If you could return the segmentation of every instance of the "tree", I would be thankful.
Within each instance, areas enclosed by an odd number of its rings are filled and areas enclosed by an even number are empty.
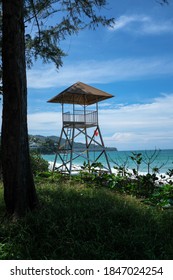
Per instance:
[[[27,209],[34,209],[38,203],[30,164],[27,127],[27,93],[26,76],[25,53],[24,22],[24,17],[23,0],[7,0],[2,1],[3,19],[3,26],[2,31],[3,35],[2,40],[3,91],[3,111],[2,134],[2,165],[4,189],[4,196],[7,212],[16,216],[20,216],[24,214]]]
[[[35,59],[42,58],[44,62],[53,61],[59,68],[62,64],[62,57],[65,55],[59,46],[60,41],[70,35],[78,33],[82,29],[88,27],[97,27],[99,23],[106,26],[111,24],[112,19],[107,19],[103,16],[97,15],[96,8],[100,9],[105,6],[107,1],[103,0],[28,0],[2,0],[2,69],[3,91],[3,110],[2,133],[2,161],[4,192],[4,196],[7,212],[12,215],[21,216],[25,214],[28,209],[31,210],[38,206],[38,201],[35,189],[33,177],[30,164],[28,139],[27,120],[27,93],[26,70],[26,62],[30,67]],[[53,25],[46,26],[44,21],[49,19],[53,15],[58,17]],[[25,30],[30,23],[33,27],[31,34],[25,34]]]
[[[66,55],[60,47],[61,41],[65,40],[67,36],[73,35],[86,28],[96,28],[100,24],[107,26],[112,24],[114,19],[107,19],[106,17],[96,14],[96,9],[100,10],[100,9],[106,5],[106,0],[46,0],[25,0],[25,21],[26,25],[29,23],[36,26],[35,27],[37,31],[33,36],[33,33],[26,33],[26,55],[28,66],[32,65],[33,58],[36,59],[41,58],[46,63],[52,61],[56,64],[58,69],[62,64],[62,58]],[[53,25],[45,24],[43,23],[49,21],[49,19],[52,14],[55,19],[56,17],[56,23]]]

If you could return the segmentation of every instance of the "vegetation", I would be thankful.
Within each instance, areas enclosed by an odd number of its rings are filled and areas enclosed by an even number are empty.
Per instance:
[[[31,168],[34,175],[36,175],[40,173],[48,171],[48,169],[49,163],[45,160],[43,159],[39,153],[35,152],[31,152],[30,156],[31,162]]]
[[[2,194],[2,188],[0,188],[0,215],[1,219],[0,238],[0,259],[173,259],[173,237],[172,233],[173,223],[173,211],[164,211],[146,206],[131,196],[124,194],[119,194],[114,190],[103,187],[98,187],[78,182],[76,178],[71,179],[56,173],[52,179],[51,175],[49,178],[36,177],[36,185],[40,203],[40,207],[39,211],[31,212],[16,222],[10,220],[3,216],[5,207],[3,203]]]
[[[56,151],[57,153],[57,144],[59,141],[59,137],[55,136],[49,136],[33,135],[29,135],[29,138],[30,150],[38,152],[42,154],[54,154]],[[78,150],[78,151],[82,151],[86,150],[86,145],[80,142],[74,142],[74,148]],[[90,147],[90,149],[95,151],[100,150],[100,147],[97,145],[91,144]],[[109,151],[115,150],[116,151],[118,149],[114,148],[107,148],[109,147],[105,148]],[[65,142],[65,139],[62,139],[62,146]]]
[[[80,184],[84,184],[89,187],[93,186],[98,188],[103,187],[114,190],[117,193],[130,195],[142,200],[144,203],[149,204],[153,206],[157,206],[161,208],[173,208],[173,169],[169,169],[165,176],[161,175],[159,180],[156,174],[155,169],[148,168],[148,161],[146,161],[146,152],[144,155],[144,162],[146,163],[148,171],[153,169],[152,173],[149,172],[143,175],[139,174],[139,169],[140,165],[143,160],[142,154],[138,153],[132,152],[131,158],[135,161],[136,168],[132,169],[133,173],[130,173],[128,169],[122,170],[121,164],[119,167],[115,166],[116,172],[112,174],[107,173],[104,169],[102,163],[98,162],[91,164],[84,162],[80,172],[74,176],[70,177],[66,176],[75,182],[79,182]],[[42,158],[40,154],[33,152],[35,153],[31,153],[31,158],[33,174],[47,178],[52,177],[52,173],[48,171],[48,162]],[[152,159],[154,154],[155,155],[159,153],[156,150],[147,158]],[[61,178],[61,173],[56,173],[55,171],[55,176],[58,174]]]
[[[123,165],[118,166],[120,167],[115,166],[116,172],[117,173],[109,174],[103,171],[103,167],[101,163],[86,164],[85,162],[79,175],[75,176],[84,183],[85,183],[89,186],[106,187],[115,191],[122,194],[127,194],[141,199],[145,203],[163,208],[173,208],[173,182],[172,178],[173,174],[173,169],[169,169],[165,176],[161,175],[159,180],[155,172],[155,167],[152,173],[147,173],[142,176],[139,172],[139,168],[141,163],[143,159],[141,154],[133,152],[131,157],[135,162],[137,168],[132,169],[133,173],[129,172],[129,170]],[[148,168],[148,162],[146,162],[147,166]],[[152,153],[155,154],[155,151]]]
[[[82,166],[82,170],[79,174],[72,176],[62,174],[58,172],[49,172],[47,163],[43,160],[39,154],[31,155],[32,161],[32,168],[35,178],[35,182],[40,203],[39,209],[28,213],[17,221],[8,216],[4,216],[5,206],[2,195],[4,191],[0,185],[0,218],[1,222],[0,235],[0,259],[130,259],[173,259],[173,211],[172,207],[173,203],[173,183],[171,180],[172,170],[169,170],[167,175],[171,177],[166,183],[159,185],[155,174],[139,175],[135,170],[132,178],[126,173],[122,175],[122,170],[116,175],[103,172],[101,163],[95,163],[90,165],[86,163]]]
[[[135,176],[139,174],[142,165],[146,167],[148,175],[149,174],[159,174],[160,170],[166,165],[169,159],[169,158],[163,162],[161,163],[157,162],[157,158],[158,158],[161,152],[161,150],[160,149],[156,149],[152,151],[136,152],[131,152],[131,155],[126,155],[125,159],[118,156],[117,155],[115,160],[109,154],[110,161],[114,164],[114,168],[117,170],[118,174],[122,176],[126,176],[126,175],[130,176],[132,175],[129,171],[129,166],[131,166],[132,171]]]

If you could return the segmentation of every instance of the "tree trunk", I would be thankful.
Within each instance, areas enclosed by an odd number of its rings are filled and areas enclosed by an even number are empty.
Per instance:
[[[3,109],[2,132],[2,164],[4,188],[4,196],[7,212],[18,216],[24,215],[28,209],[34,209],[38,203],[30,163],[27,121],[27,94],[26,75],[25,52],[24,23],[24,0],[2,0],[3,18],[3,27],[2,50],[3,80]]]

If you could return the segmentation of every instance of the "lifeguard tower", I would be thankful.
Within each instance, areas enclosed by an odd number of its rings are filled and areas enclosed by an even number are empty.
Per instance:
[[[78,171],[74,163],[77,158],[82,157],[87,164],[99,162],[100,159],[104,157],[104,163],[103,167],[106,171],[111,173],[111,169],[106,150],[101,133],[98,122],[98,102],[113,97],[112,95],[100,90],[90,86],[81,82],[77,82],[60,93],[48,101],[52,103],[60,103],[62,106],[62,128],[58,144],[57,145],[57,151],[53,167],[53,171],[58,169],[60,171],[71,175],[73,171]],[[82,149],[80,143],[75,142],[81,140],[81,136],[83,139],[82,141],[84,144]],[[56,164],[59,159],[61,163],[57,168]],[[93,158],[93,152],[98,155]]]

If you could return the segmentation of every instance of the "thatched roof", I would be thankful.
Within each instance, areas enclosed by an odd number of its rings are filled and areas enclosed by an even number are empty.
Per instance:
[[[88,85],[81,82],[77,82],[60,93],[54,97],[49,100],[48,101],[48,102],[57,103],[71,104],[90,105],[106,99],[111,98],[114,96],[103,91]]]

